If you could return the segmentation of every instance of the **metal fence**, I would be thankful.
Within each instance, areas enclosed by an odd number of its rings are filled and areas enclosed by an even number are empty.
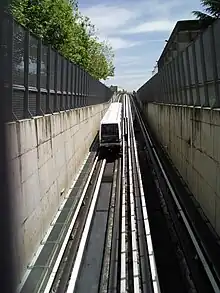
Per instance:
[[[137,92],[138,98],[145,102],[153,102],[177,104],[201,106],[214,107],[220,107],[220,51],[220,20],[217,20],[195,39],[185,50],[181,52],[167,64],[155,75],[140,88]]]
[[[4,25],[3,29],[4,35],[3,45],[6,46],[6,55],[8,72],[5,72],[5,84],[8,88],[7,102],[7,121],[28,118],[38,115],[42,115],[101,103],[109,101],[113,94],[109,88],[99,81],[95,79],[78,65],[62,57],[59,53],[49,46],[43,44],[41,39],[34,36],[26,29],[14,21],[12,17],[5,13],[1,12],[4,18]]]

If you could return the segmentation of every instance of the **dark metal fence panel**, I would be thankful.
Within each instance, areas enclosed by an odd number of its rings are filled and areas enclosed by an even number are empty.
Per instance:
[[[170,103],[173,103],[175,99],[174,92],[174,84],[173,80],[172,67],[173,63],[171,62],[170,62],[168,67],[170,79]]]
[[[62,87],[61,85],[62,91],[62,108],[60,109],[64,110],[67,110],[66,99],[66,90],[67,74],[67,61],[66,59],[62,57],[62,78],[61,83]]]
[[[75,106],[76,108],[79,107],[79,77],[80,79],[79,74],[79,66],[77,65],[75,65],[75,71],[76,79],[75,94]]]
[[[214,35],[215,48],[216,58],[217,63],[216,64],[217,66],[218,80],[220,80],[220,40],[219,36],[220,28],[220,21],[218,22],[216,22],[213,27]]]
[[[32,116],[37,115],[36,110],[37,90],[37,71],[38,63],[37,65],[38,57],[38,40],[32,36],[30,35],[29,34],[28,54],[29,52],[28,68],[29,72],[28,77],[29,100],[29,111],[31,115]]]
[[[79,87],[80,104],[80,107],[83,107],[83,87],[84,77],[82,68],[80,66],[79,72],[80,72]]]
[[[160,78],[158,78],[160,82],[160,93],[159,94],[162,99],[164,99],[164,77],[163,72],[159,72],[158,77]]]
[[[164,67],[165,74],[166,80],[166,97],[165,99],[168,104],[170,101],[170,80],[168,68],[168,64],[167,63]],[[153,95],[153,88],[151,84],[151,91]]]
[[[12,46],[13,53],[12,62],[12,74],[13,78],[12,82],[13,86],[13,91],[12,96],[13,94],[12,105],[12,110],[15,114],[18,119],[23,119],[24,117],[24,95],[25,91],[24,84],[24,60],[25,38],[25,31],[23,27],[19,26],[18,26],[12,21],[10,22],[13,27],[13,33],[11,41],[13,45]],[[9,37],[11,36],[8,36],[8,42],[10,43]]]
[[[172,69],[173,80],[174,92],[174,102],[175,100],[177,104],[179,103],[178,94],[177,80],[176,69],[176,62],[172,62],[172,66],[173,64]]]
[[[176,103],[179,104],[181,103],[179,88],[179,84],[180,84],[179,80],[178,69],[178,65],[177,58],[175,58],[173,64],[174,62],[173,75],[174,73],[175,87],[175,95]]]
[[[78,98],[78,107],[81,107],[81,70],[80,66],[77,66],[78,70],[78,87],[77,85],[78,90],[77,94]]]
[[[33,116],[62,111],[95,104],[107,102],[111,99],[113,92],[106,86],[99,81],[95,79],[82,68],[66,59],[51,47],[42,43],[41,39],[37,38],[26,29],[13,20],[12,16],[5,13],[4,29],[5,35],[5,41],[7,48],[7,62],[9,70],[11,73],[11,90],[10,97],[6,97],[8,106],[7,113],[8,121],[33,117]]]
[[[1,55],[4,67],[3,81],[6,85],[5,90],[6,88],[5,93],[1,93],[4,97],[7,93],[7,99],[2,103],[6,105],[6,109],[4,109],[4,114],[5,118],[2,117],[1,116],[2,120],[6,119],[10,120],[16,118],[14,113],[13,110],[13,102],[12,98],[13,92],[13,68],[14,64],[13,59],[13,41],[9,40],[8,35],[12,36],[13,35],[14,27],[13,21],[5,16],[3,12],[4,11],[0,11],[1,23],[1,51],[2,55]]]
[[[183,71],[183,88],[185,96],[186,103],[188,103],[189,99],[188,91],[189,85],[189,77],[187,67],[187,56],[186,51],[183,51],[182,54]]]
[[[61,98],[61,86],[62,70],[62,64],[61,60],[62,61],[61,57],[59,53],[56,53],[56,102],[57,110],[60,111],[61,107],[60,108]]]
[[[169,63],[165,64],[160,68],[159,72],[144,84],[137,92],[137,97],[144,102],[176,103],[181,104],[199,106],[220,107],[220,40],[219,36],[220,26],[220,20],[217,20],[202,33],[182,51],[179,52]]]
[[[168,71],[168,67],[166,64],[164,67],[165,78],[166,82],[165,89],[165,100],[168,104],[169,102],[169,80]],[[151,86],[151,91],[153,91],[153,89]],[[159,100],[159,97],[158,98]]]
[[[207,76],[206,71],[207,73],[205,66],[204,47],[203,39],[203,35],[201,35],[199,39],[200,51],[201,72],[202,76],[202,83],[200,89],[200,97],[201,105],[204,106],[208,106],[207,86],[206,81],[207,83]]]

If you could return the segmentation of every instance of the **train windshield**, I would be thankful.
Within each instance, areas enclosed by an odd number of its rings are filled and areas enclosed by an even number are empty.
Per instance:
[[[108,138],[113,138],[114,140],[119,137],[119,133],[118,124],[103,124],[101,129],[102,139],[106,140]]]

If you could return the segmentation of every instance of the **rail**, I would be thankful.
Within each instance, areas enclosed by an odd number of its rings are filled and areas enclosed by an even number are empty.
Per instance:
[[[137,153],[137,149],[133,124],[133,119],[134,117],[131,108],[130,99],[128,95],[124,95],[124,111],[123,118],[124,124],[123,131],[124,137],[123,152],[124,164],[123,171],[124,184],[123,182],[124,192],[122,192],[122,235],[121,262],[121,283],[120,292],[145,292],[160,293],[160,286],[155,261],[151,235],[145,199],[145,195],[143,191],[142,180]]]

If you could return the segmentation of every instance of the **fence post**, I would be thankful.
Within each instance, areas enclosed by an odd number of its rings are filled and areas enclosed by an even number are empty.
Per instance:
[[[28,118],[32,117],[32,116],[29,110],[29,46],[30,34],[29,30],[27,30],[25,31],[24,52],[24,85],[25,89],[24,96],[24,118]]]
[[[181,81],[180,68],[181,68],[180,63],[181,59],[180,61],[180,55],[176,55],[178,56],[177,59],[178,76],[179,94],[180,98],[180,103],[182,106],[184,102],[183,101],[183,97],[181,85]]]
[[[5,53],[7,49],[7,56],[4,57],[5,66],[6,72],[2,74],[7,77],[6,78],[4,87],[7,88],[6,93],[8,93],[2,97],[6,100],[7,109],[6,107],[6,121],[17,120],[17,118],[13,110],[13,56],[14,34],[14,21],[11,15],[4,14],[0,16],[4,17],[3,18],[3,23],[6,24],[7,22],[8,27],[3,26],[2,34],[3,34],[2,46],[4,46],[5,50],[4,49]]]
[[[36,114],[39,115],[43,115],[43,112],[41,108],[41,65],[42,47],[42,40],[40,39],[38,39],[37,57],[37,86],[36,103]]]
[[[84,69],[81,69],[81,106],[84,107]]]
[[[47,87],[46,104],[46,113],[50,113],[49,114],[53,113],[52,108],[51,110],[51,105],[50,96],[51,98],[50,91],[51,89],[50,84],[51,68],[51,45],[48,45],[47,52]]]
[[[82,67],[78,66],[78,106],[81,107],[81,103],[82,103],[81,99],[81,95],[82,91],[81,88],[82,74],[81,68]]]
[[[201,58],[202,72],[204,88],[205,100],[204,105],[200,105],[205,107],[209,106],[208,92],[207,83],[207,79],[205,63],[204,51],[203,40],[203,33],[200,37],[200,44]]]
[[[86,79],[85,81],[86,78],[86,74],[84,69],[83,71],[83,107],[85,107],[85,98],[86,84]]]
[[[82,89],[83,73],[83,71],[80,65],[79,68],[79,107],[82,107],[83,100]]]
[[[78,106],[78,66],[79,65],[75,64],[75,108],[79,107]]]
[[[88,81],[87,90],[87,106],[89,106],[90,96],[90,75],[91,74],[87,73],[87,83]]]
[[[59,52],[55,51],[55,59],[54,74],[54,92],[55,90],[54,99],[54,112],[58,112],[59,111],[58,106],[58,95],[57,91],[58,89],[57,85],[58,67],[58,53]]]
[[[171,93],[172,103],[176,103],[174,104],[178,103],[176,101],[175,89],[174,74],[174,62],[173,59],[170,63],[170,72],[171,88]],[[156,88],[159,89],[159,87]]]
[[[189,58],[189,49],[187,46],[186,51],[186,63],[188,78],[189,95],[189,104],[192,105],[193,105],[193,101],[192,88],[191,86],[192,82],[190,69]]]
[[[65,103],[65,110],[69,110],[70,106],[69,108],[69,101],[68,103],[69,97],[68,99],[69,95],[68,87],[69,73],[69,60],[65,60],[66,64],[66,75],[65,90],[66,94]],[[65,71],[65,68],[64,69]]]
[[[74,108],[73,101],[73,64],[74,63],[70,62],[71,69],[70,72],[70,76],[71,74],[70,79],[70,93],[71,91],[70,100],[70,108],[72,109]]]
[[[178,88],[177,83],[177,79],[176,64],[177,61],[176,56],[173,61],[173,76],[174,90],[175,100],[178,105],[179,103]]]
[[[81,69],[79,65],[78,68],[78,107],[81,107]]]
[[[164,72],[165,86],[165,96],[164,103],[167,103],[168,105],[169,101],[169,91],[168,82],[169,84],[167,69],[167,64],[165,64],[163,68]]]
[[[218,78],[217,65],[216,50],[214,34],[214,28],[212,24],[210,28],[211,47],[212,48],[211,51],[213,63],[213,73],[214,81],[215,93],[215,97],[216,97],[214,105],[211,106],[213,107],[219,107],[220,105],[220,98],[219,93],[220,95],[218,84]]]
[[[176,56],[175,60],[175,64],[176,80],[176,89],[178,100],[178,104],[182,104],[182,98],[180,88],[180,82],[179,67],[179,63],[178,56]]]
[[[73,63],[73,67],[72,72],[73,72],[72,79],[73,87],[73,91],[72,102],[73,108],[75,108],[76,102],[76,67],[75,63]]]
[[[160,99],[164,104],[165,98],[165,83],[164,70],[160,70],[158,73],[160,74],[161,78],[161,91],[162,97],[161,95]]]
[[[193,65],[195,80],[196,96],[196,101],[194,102],[194,106],[196,106],[201,105],[200,98],[199,88],[198,73],[196,59],[196,55],[195,42],[193,42],[192,45],[192,51],[193,61]]]
[[[73,106],[75,110],[76,107],[76,81],[77,83],[76,76],[77,72],[76,69],[76,65],[74,62],[73,69],[73,84],[74,82],[73,89]]]
[[[84,108],[86,105],[86,71],[84,71]]]
[[[60,92],[61,90],[60,99],[60,111],[64,111],[63,102],[63,72],[64,74],[63,66],[64,68],[63,64],[64,65],[63,63],[64,59],[63,61],[63,56],[60,56],[61,64],[61,81]]]
[[[88,75],[86,71],[85,76],[85,106],[88,106],[88,100],[87,102],[88,98]]]
[[[80,101],[79,96],[79,91],[80,93],[79,86],[79,82],[80,76],[79,67],[80,66],[76,65],[76,108],[79,108]]]
[[[182,75],[183,79],[182,77],[183,83],[184,99],[185,106],[186,105],[188,105],[187,95],[186,86],[186,73],[184,67],[183,52],[180,52],[181,65],[182,69]]]

